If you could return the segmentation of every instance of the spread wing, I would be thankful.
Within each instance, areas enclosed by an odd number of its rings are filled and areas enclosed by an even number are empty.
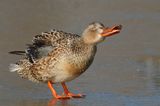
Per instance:
[[[64,32],[63,31],[53,30],[49,31],[51,32],[44,32],[40,35],[38,35],[34,36],[33,41],[32,39],[33,44],[29,45],[28,46],[27,50],[26,51],[27,56],[28,56],[30,61],[33,62],[35,62],[31,60],[39,59],[43,57],[48,55],[48,52],[49,54],[52,50],[53,52],[55,48],[63,46],[63,47],[68,45],[68,43],[70,43],[73,39],[71,38],[79,37],[78,35]]]
[[[54,49],[59,47],[61,46],[65,47],[68,44],[74,39],[72,38],[79,37],[78,35],[64,32],[63,31],[59,31],[54,29],[49,32],[42,32],[42,34],[34,36],[32,42],[32,44],[27,44],[27,49],[24,51],[12,51],[8,53],[20,55],[25,54],[27,58],[28,58],[31,63],[34,63],[34,61],[48,55],[51,51],[54,51]]]

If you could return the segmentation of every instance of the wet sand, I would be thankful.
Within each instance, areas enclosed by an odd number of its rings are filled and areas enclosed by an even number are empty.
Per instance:
[[[0,60],[0,67],[1,68],[0,75],[0,106],[91,106],[89,105],[96,106],[160,106],[160,34],[159,30],[160,22],[160,0],[154,0],[150,1],[148,0],[134,0],[130,1],[124,0],[108,1],[86,0],[88,1],[81,0],[77,1],[73,0],[53,0],[40,1],[38,0],[31,1],[19,0],[12,1],[6,0],[1,0],[0,3]],[[9,64],[16,62],[20,57],[18,56],[10,55],[6,52],[13,50],[23,50],[26,44],[30,43],[33,36],[44,31],[48,31],[53,28],[75,33],[80,34],[87,25],[93,21],[99,21],[108,26],[111,26],[117,24],[122,24],[123,28],[122,32],[116,36],[108,38],[102,43],[98,45],[98,51],[95,60],[89,69],[81,76],[75,80],[68,83],[70,90],[76,93],[82,93],[86,94],[86,97],[82,99],[58,100],[53,99],[51,94],[46,84],[36,84],[20,78],[16,73],[10,73],[8,69]],[[62,92],[61,86],[56,85],[56,88],[59,93]]]

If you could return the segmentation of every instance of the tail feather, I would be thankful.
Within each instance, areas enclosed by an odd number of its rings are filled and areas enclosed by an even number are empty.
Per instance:
[[[7,53],[18,55],[24,55],[25,53],[25,51],[11,51]]]
[[[38,80],[34,78],[32,74],[30,69],[29,69],[32,65],[33,64],[28,61],[30,60],[25,59],[20,61],[19,60],[18,64],[10,64],[9,68],[10,72],[17,72],[19,76],[25,79],[28,79],[34,82],[40,82]]]
[[[15,72],[22,69],[19,65],[15,64],[10,64],[9,68],[10,72]]]

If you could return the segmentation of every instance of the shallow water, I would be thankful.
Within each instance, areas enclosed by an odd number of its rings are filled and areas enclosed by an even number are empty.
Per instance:
[[[130,1],[126,0],[103,0],[99,1],[95,0],[77,0],[79,1],[71,0],[47,0],[43,1],[37,0],[32,1],[20,0],[8,1],[10,0],[1,0],[0,3],[0,60],[0,67],[1,68],[0,75],[0,106],[67,106],[87,106],[91,105],[96,106],[159,106],[160,104],[160,38],[159,34],[160,18],[160,7],[159,9],[160,1],[158,0],[134,0]],[[32,36],[40,33],[43,31],[48,31],[53,28],[60,29],[69,32],[80,34],[87,25],[93,21],[99,21],[108,26],[111,26],[117,24],[122,24],[123,28],[122,32],[116,36],[111,37],[107,39],[102,43],[98,45],[98,51],[93,64],[83,75],[68,84],[71,91],[79,93],[78,92],[86,94],[86,97],[82,99],[58,100],[53,99],[50,92],[45,84],[36,84],[18,77],[17,73],[10,73],[8,70],[8,64],[15,62],[20,58],[17,56],[9,55],[7,52],[11,50],[23,50],[26,44],[31,42]],[[56,88],[59,94],[62,90],[60,86],[56,84]]]

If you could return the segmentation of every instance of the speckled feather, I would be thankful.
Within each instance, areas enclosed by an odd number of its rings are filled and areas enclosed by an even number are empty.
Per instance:
[[[27,49],[27,53],[31,56],[33,56],[33,61],[35,62],[32,62],[27,58],[17,63],[23,68],[22,69],[17,71],[20,76],[24,78],[27,78],[32,81],[37,82],[43,82],[52,81],[53,83],[70,81],[71,80],[75,78],[84,72],[89,66],[92,62],[96,51],[96,47],[95,45],[91,45],[85,44],[81,37],[75,34],[67,33],[66,33],[62,31],[52,30],[49,32],[45,32],[40,35],[36,35],[33,39],[33,44],[30,44],[28,48]],[[49,49],[45,49],[45,48],[49,47]],[[41,53],[45,51],[45,54]]]
[[[8,53],[14,54],[21,55],[25,54],[25,57],[17,62],[16,64],[10,64],[10,71],[12,72],[16,72],[23,78],[28,79],[34,82],[40,82],[47,83],[49,88],[51,91],[53,96],[58,99],[68,99],[72,97],[75,98],[80,98],[84,97],[84,95],[71,93],[68,89],[65,83],[65,82],[70,81],[76,78],[86,71],[87,69],[92,63],[94,59],[97,49],[96,45],[104,40],[106,37],[119,33],[121,29],[121,25],[112,27],[110,28],[105,28],[103,24],[95,22],[90,24],[87,27],[83,32],[80,37],[79,35],[68,33],[61,31],[56,30],[52,30],[49,32],[45,32],[40,35],[35,35],[32,41],[32,44],[28,44],[27,49],[24,51],[12,51]],[[52,84],[60,82],[64,90],[64,95],[58,95]]]

